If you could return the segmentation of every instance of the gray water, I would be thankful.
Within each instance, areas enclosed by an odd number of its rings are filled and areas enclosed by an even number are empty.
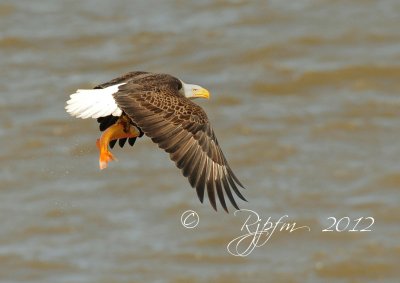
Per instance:
[[[326,1],[308,0],[286,1],[27,1],[20,0],[0,2],[0,125],[2,169],[0,173],[0,282],[397,282],[399,277],[400,249],[399,237],[400,137],[400,64],[400,3],[394,0],[376,1]],[[247,188],[244,193],[249,202],[239,202],[240,207],[257,212],[264,221],[288,215],[286,222],[309,226],[312,231],[275,232],[267,243],[245,257],[236,257],[227,252],[227,244],[241,234],[245,216],[221,211],[214,212],[208,202],[201,204],[193,190],[165,153],[144,137],[133,147],[112,150],[118,160],[100,173],[95,142],[100,135],[96,121],[71,118],[64,110],[65,102],[77,88],[90,88],[133,69],[173,74],[186,82],[198,84],[211,90],[212,100],[198,102],[207,112],[230,165]],[[328,217],[349,217],[353,226],[359,217],[373,217],[375,221],[370,232],[321,232],[332,224]],[[180,220],[182,213],[190,209],[196,211],[201,220],[195,229],[184,229]],[[358,228],[365,228],[369,222],[364,219]]]

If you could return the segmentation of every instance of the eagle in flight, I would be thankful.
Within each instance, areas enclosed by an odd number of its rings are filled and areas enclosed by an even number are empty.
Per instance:
[[[197,85],[185,83],[177,78],[167,74],[160,74],[145,72],[130,72],[108,82],[99,85],[92,89],[78,89],[75,93],[71,94],[66,106],[66,111],[72,116],[83,119],[90,118],[96,118],[103,133],[96,144],[100,152],[99,164],[101,169],[106,168],[109,161],[116,160],[108,147],[113,148],[117,141],[122,148],[127,141],[132,147],[137,138],[146,135],[162,149],[169,153],[170,158],[188,179],[191,186],[195,188],[200,201],[203,202],[205,190],[207,190],[209,201],[213,208],[217,211],[216,194],[225,211],[229,212],[225,201],[225,195],[235,208],[239,208],[233,196],[232,191],[242,200],[247,201],[240,192],[238,187],[244,188],[231,169],[222,151],[206,114],[203,109],[191,100],[195,98],[209,98],[209,91]]]

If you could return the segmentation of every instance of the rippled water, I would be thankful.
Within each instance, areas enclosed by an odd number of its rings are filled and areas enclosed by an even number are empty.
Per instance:
[[[0,279],[6,282],[398,282],[400,257],[399,229],[400,145],[400,65],[399,2],[394,0],[374,1],[326,1],[308,0],[286,1],[105,1],[20,1],[0,2],[0,125],[2,169],[0,173]],[[249,202],[239,204],[243,208],[254,210],[266,221],[270,216],[274,221],[287,214],[287,221],[309,226],[311,231],[299,230],[292,233],[276,232],[265,246],[256,248],[248,257],[234,257],[227,252],[227,244],[242,233],[243,216],[213,211],[208,202],[200,204],[195,193],[164,153],[147,139],[142,139],[133,147],[113,150],[119,161],[99,173],[96,139],[99,135],[96,121],[72,119],[63,111],[68,95],[78,88],[91,87],[131,70],[143,70],[173,74],[185,81],[202,85],[213,93],[211,101],[199,101],[210,117],[221,145],[232,167],[247,188],[244,193]],[[327,217],[350,217],[353,224],[359,217],[374,217],[372,232],[321,232],[332,223]],[[200,222],[195,229],[185,229],[180,222],[181,214],[190,208],[199,214]]]

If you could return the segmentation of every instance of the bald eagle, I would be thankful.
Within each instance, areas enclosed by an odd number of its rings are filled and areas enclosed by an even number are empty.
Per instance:
[[[237,187],[244,188],[231,169],[219,145],[216,137],[204,110],[190,99],[197,98],[209,98],[209,92],[200,86],[186,83],[170,75],[145,72],[130,72],[107,82],[99,85],[92,89],[78,89],[75,93],[71,94],[66,106],[66,111],[71,115],[78,118],[95,118],[99,123],[100,130],[104,132],[96,143],[100,153],[99,164],[101,169],[106,168],[108,162],[115,159],[107,146],[113,147],[117,141],[122,148],[126,142],[133,146],[137,138],[146,135],[162,149],[169,153],[170,158],[188,179],[191,186],[195,188],[200,201],[203,202],[205,189],[207,192],[209,200],[213,208],[217,211],[215,191],[224,210],[228,212],[224,196],[224,192],[234,207],[239,209],[231,190],[242,200],[246,201]]]

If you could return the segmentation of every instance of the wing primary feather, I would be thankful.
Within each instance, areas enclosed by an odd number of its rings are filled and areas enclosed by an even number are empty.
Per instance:
[[[203,203],[204,198],[204,194],[206,185],[206,176],[207,172],[206,167],[203,167],[203,169],[200,176],[196,186],[196,192],[201,203]]]
[[[199,168],[201,171],[198,178],[196,182],[196,191],[198,196],[201,201],[203,200],[206,183],[206,173],[207,173],[206,169],[203,164],[203,166]],[[207,159],[205,158],[205,163]]]
[[[172,143],[171,141],[171,146],[168,147],[166,151],[171,154],[173,155],[181,153],[185,148],[182,147],[186,145],[187,144],[194,143],[194,141],[191,136],[192,135],[185,133],[184,131],[182,132],[184,136],[181,138],[180,139],[180,134],[176,135],[176,138],[172,139],[175,141],[175,139],[177,139],[176,143]]]
[[[229,166],[226,166],[228,171],[229,175],[232,176],[232,177],[236,183],[244,189],[245,189],[245,188],[235,175],[232,170]],[[225,164],[227,164],[226,159],[225,160]]]
[[[238,197],[245,201],[247,201],[242,195],[236,185],[232,178],[228,173],[226,176],[227,177],[229,184],[230,182],[231,187],[234,191]]]
[[[182,132],[179,132],[174,136],[170,138],[164,138],[157,137],[152,139],[154,143],[155,142],[158,143],[159,147],[164,149],[169,153],[173,152],[173,148],[174,149],[181,146],[190,139],[190,135],[189,135],[184,131],[180,131]]]
[[[166,148],[168,149],[167,152],[170,153],[177,151],[178,151],[181,146],[187,143],[193,143],[195,146],[195,142],[190,135],[183,131],[184,132],[180,133],[169,139],[170,142]]]
[[[197,157],[194,161],[191,166],[186,166],[189,168],[188,173],[188,178],[190,185],[194,188],[196,187],[196,183],[198,175],[199,168],[201,161],[202,157],[202,153],[200,152]]]
[[[224,210],[228,213],[229,213],[228,208],[227,210],[226,202],[225,202],[223,190],[221,182],[222,182],[220,174],[220,170],[217,170],[216,180],[215,182],[217,194],[220,202]]]
[[[201,181],[203,182],[203,187],[206,181],[204,175],[204,180],[201,180],[199,179],[202,178],[203,172],[207,172],[206,171],[205,165],[208,158],[204,152],[202,152],[198,163],[195,169],[192,170],[192,174],[195,173],[196,177],[195,184],[197,185]],[[197,171],[194,171],[195,170]]]
[[[210,177],[207,183],[207,192],[210,203],[211,204],[215,211],[217,211],[217,209],[215,197],[214,180],[215,179],[211,178]],[[212,175],[214,174],[211,174],[212,177],[213,177]]]
[[[204,181],[202,183],[202,187],[196,187],[197,194],[200,196],[200,194],[203,200],[204,198],[204,194],[206,189],[207,189],[209,177],[209,166],[210,160],[207,158],[206,157],[205,166],[203,166],[202,176],[204,179]]]
[[[188,143],[184,145],[177,156],[177,157],[176,161],[175,161],[178,168],[181,169],[184,167],[185,163],[185,160],[189,157],[191,149],[196,146],[194,142],[192,141],[193,142],[188,142]]]
[[[227,180],[225,175],[222,175],[221,177],[224,187],[226,193],[232,205],[238,210],[240,210],[240,209],[236,203],[234,198],[232,194]]]
[[[200,151],[197,155],[196,161],[192,162],[193,165],[189,167],[191,168],[190,169],[188,173],[189,175],[189,182],[191,183],[192,187],[197,187],[197,185],[202,174],[202,172],[205,172],[206,170],[205,166],[204,166],[207,159],[207,157],[205,153]],[[205,180],[203,182],[205,185]]]
[[[187,177],[188,177],[190,169],[191,169],[193,162],[195,162],[198,157],[197,153],[199,149],[198,147],[195,147],[192,152],[190,152],[189,151],[187,159],[186,157],[184,161],[183,171],[182,171],[184,176]]]

